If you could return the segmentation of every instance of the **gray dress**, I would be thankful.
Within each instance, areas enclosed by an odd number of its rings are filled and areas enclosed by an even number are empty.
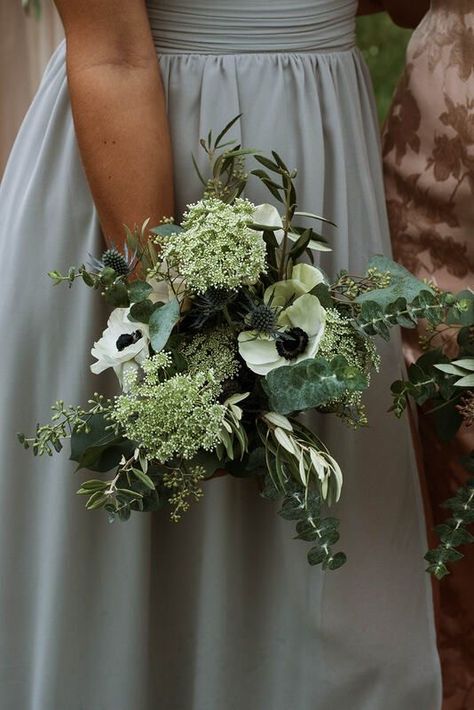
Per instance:
[[[204,499],[176,526],[164,515],[133,515],[129,522],[110,525],[103,514],[83,511],[83,500],[74,495],[81,479],[65,456],[35,460],[15,443],[15,431],[32,429],[38,419],[46,420],[53,400],[84,401],[101,383],[88,373],[91,345],[105,325],[105,314],[96,295],[78,285],[71,291],[51,287],[46,271],[80,263],[102,250],[98,223],[76,145],[65,74],[65,48],[61,44],[52,59],[14,147],[0,193],[0,331],[2,335],[0,525],[0,689],[2,710],[425,710],[440,708],[440,675],[436,650],[430,582],[424,571],[425,532],[408,423],[388,415],[390,382],[400,374],[401,355],[397,341],[385,349],[385,365],[368,398],[371,427],[357,434],[327,418],[315,423],[345,471],[344,497],[334,513],[342,518],[342,546],[350,560],[340,571],[325,573],[306,564],[304,543],[293,540],[293,527],[278,517],[273,506],[259,498],[253,483],[226,478],[208,482]],[[372,253],[390,253],[380,166],[377,125],[367,71],[354,44],[355,0],[153,0],[147,3],[166,91],[173,138],[178,211],[201,194],[190,164],[190,154],[199,153],[198,138],[243,112],[234,136],[248,146],[277,150],[296,168],[301,206],[336,220],[339,229],[327,232],[335,249],[323,262],[331,273],[346,265],[358,272]],[[269,199],[262,188],[253,183],[247,194],[256,202]]]

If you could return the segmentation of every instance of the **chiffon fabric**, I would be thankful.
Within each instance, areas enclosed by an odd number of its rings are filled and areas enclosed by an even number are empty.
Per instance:
[[[307,566],[305,543],[293,539],[293,526],[276,515],[276,507],[261,499],[253,482],[225,477],[206,483],[204,498],[176,525],[165,514],[133,515],[129,522],[108,524],[103,514],[86,512],[74,494],[82,477],[63,454],[49,460],[35,460],[15,443],[15,431],[32,429],[54,400],[83,401],[102,384],[88,373],[91,345],[106,324],[99,297],[78,284],[71,290],[51,287],[45,272],[81,263],[103,249],[97,218],[77,150],[65,72],[65,47],[61,45],[52,59],[13,149],[0,193],[1,325],[4,341],[1,374],[2,408],[0,502],[1,708],[33,710],[289,710],[437,710],[440,706],[440,672],[435,642],[431,591],[423,557],[427,545],[409,425],[389,414],[389,383],[401,373],[401,350],[396,339],[384,349],[384,365],[367,399],[370,427],[357,433],[328,418],[313,421],[345,472],[344,498],[332,511],[342,519],[340,548],[348,553],[347,565],[333,574]],[[246,146],[278,150],[291,167],[297,167],[300,205],[338,222],[326,232],[334,249],[322,263],[332,275],[343,266],[359,273],[371,253],[390,253],[375,111],[366,68],[354,44],[355,0],[216,0],[166,0],[147,3],[163,77],[174,147],[177,218],[187,203],[200,197],[200,185],[190,163],[193,152],[204,172],[207,164],[198,140],[242,112],[233,136]],[[269,201],[269,194],[254,180],[246,193],[254,202]]]
[[[392,241],[396,258],[420,278],[432,279],[440,288],[457,292],[474,287],[474,211],[472,201],[474,186],[474,7],[472,0],[432,0],[430,11],[412,36],[407,52],[407,62],[386,123],[383,140],[385,182]],[[474,549],[469,546],[462,551],[467,557],[453,568],[453,573],[439,585],[440,612],[438,618],[439,646],[443,669],[445,710],[474,707],[474,611],[472,607],[472,583],[474,576]],[[448,512],[440,506],[470,477],[459,461],[474,449],[474,431],[464,425],[453,442],[441,442],[437,436],[432,416],[420,412],[420,433],[426,472],[427,505],[437,523],[441,523]],[[413,362],[421,353],[417,331],[407,331],[403,338],[406,362]],[[456,354],[456,333],[450,330],[438,335],[433,344],[444,347],[451,356]]]

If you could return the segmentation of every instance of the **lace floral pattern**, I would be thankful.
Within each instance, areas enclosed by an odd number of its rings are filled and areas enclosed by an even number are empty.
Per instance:
[[[432,0],[431,9],[412,37],[407,53],[407,63],[384,128],[383,147],[387,202],[394,252],[397,260],[421,278],[430,278],[442,288],[457,291],[474,286],[474,6],[472,0]],[[472,603],[473,550],[468,550],[464,562],[439,586],[438,635],[444,682],[444,710],[467,710],[474,707],[474,609]],[[421,415],[420,430],[422,453],[425,466],[428,516],[440,523],[444,513],[438,506],[463,482],[464,472],[457,462],[464,451],[474,449],[474,431],[465,429],[451,446],[440,445],[434,433],[431,417]],[[416,332],[408,332],[405,337],[405,354],[408,361],[413,361],[420,353]],[[454,350],[455,340],[444,335],[438,344]]]

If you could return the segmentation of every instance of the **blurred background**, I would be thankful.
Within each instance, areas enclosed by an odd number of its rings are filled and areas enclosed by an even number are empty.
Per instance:
[[[0,0],[0,27],[4,28],[0,50],[0,177],[3,171],[12,143],[36,89],[45,66],[52,52],[62,38],[62,29],[51,0],[43,0],[41,19],[36,11],[37,0]],[[406,48],[411,32],[397,28],[384,13],[357,19],[358,42],[371,71],[373,78],[380,121],[384,120],[390,104],[392,95],[403,66]]]
[[[379,119],[382,124],[387,114],[393,94],[404,65],[406,48],[412,32],[395,26],[387,15],[381,13],[364,17],[358,18],[357,23],[357,41],[371,72],[376,97]]]

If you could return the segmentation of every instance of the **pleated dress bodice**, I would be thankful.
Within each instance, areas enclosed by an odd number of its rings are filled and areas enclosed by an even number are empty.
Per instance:
[[[274,52],[312,52],[343,51],[355,46],[355,22],[356,0],[274,0],[270,3],[265,0],[244,0],[240,3],[232,0],[148,0],[147,5],[155,43],[159,51],[165,53],[227,54]]]

